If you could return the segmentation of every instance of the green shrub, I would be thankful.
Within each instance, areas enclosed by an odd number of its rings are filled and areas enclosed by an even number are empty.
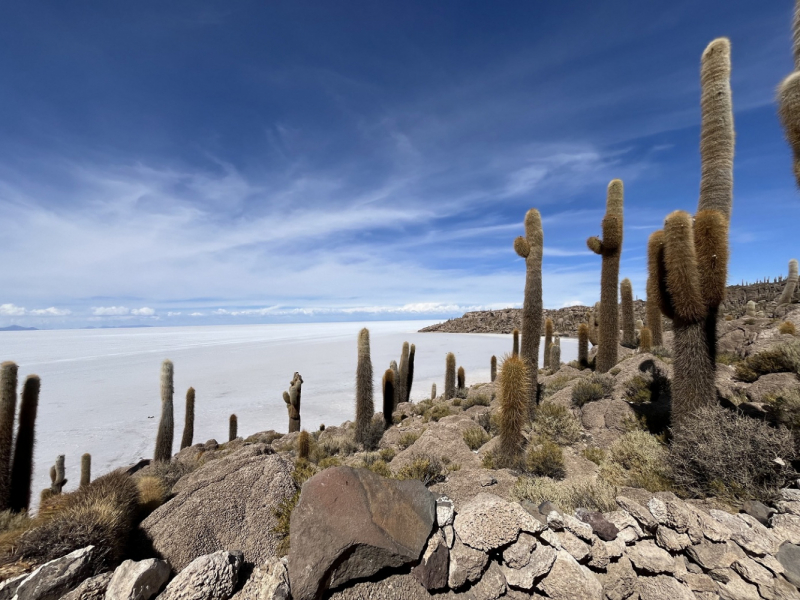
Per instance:
[[[482,467],[485,469],[495,469],[494,462],[494,453],[488,451],[483,454],[482,461]]]
[[[418,455],[412,459],[411,463],[401,468],[397,473],[396,478],[402,480],[418,479],[428,486],[441,481],[444,479],[443,473],[444,469],[440,460],[435,457],[428,455]]]
[[[422,433],[412,432],[408,432],[400,436],[398,443],[401,449],[404,450],[411,446],[418,440]]]
[[[389,467],[386,462],[381,459],[379,459],[370,463],[367,467],[369,470],[383,477],[388,478],[392,477],[392,473]]]
[[[669,476],[668,453],[667,448],[654,436],[644,431],[634,430],[625,434],[615,441],[609,449],[606,460],[601,464],[600,476],[613,485],[642,488],[652,492],[672,490],[672,483]]]
[[[315,474],[316,471],[313,466],[303,459],[298,459],[295,463],[294,469],[292,473],[292,478],[297,488],[294,493],[282,499],[274,510],[273,513],[276,518],[276,525],[271,529],[271,533],[275,534],[279,540],[276,550],[276,555],[282,557],[288,554],[290,547],[290,524],[291,514],[299,501],[302,484]]]
[[[581,435],[581,427],[579,422],[567,408],[550,402],[544,402],[537,406],[534,412],[533,428],[536,433],[547,438],[560,445],[570,445],[578,441]]]
[[[328,457],[321,459],[318,463],[319,470],[323,470],[328,468],[333,467],[341,466],[342,462],[339,458],[334,456],[335,457]]]
[[[433,399],[427,399],[413,405],[412,411],[415,415],[420,416],[424,415],[424,413],[431,409],[434,405]]]
[[[604,461],[606,457],[606,453],[603,449],[595,447],[586,447],[582,452],[583,457],[598,465],[599,465]]]
[[[674,482],[687,493],[697,497],[717,496],[738,501],[752,499],[768,502],[776,497],[779,489],[786,486],[794,474],[789,464],[797,456],[791,432],[784,427],[774,428],[765,423],[719,407],[701,408],[674,431],[670,447],[670,461]]]
[[[582,407],[589,402],[600,400],[611,395],[614,387],[614,381],[612,377],[602,374],[593,373],[593,374],[576,382],[572,389],[572,401],[574,405]]]
[[[563,389],[569,384],[569,382],[576,378],[576,375],[564,374],[559,374],[552,377],[544,387],[544,398],[546,399]]]
[[[550,501],[565,513],[572,513],[578,508],[584,508],[591,511],[608,512],[618,510],[615,500],[617,493],[616,488],[608,483],[599,479],[589,478],[557,481],[547,478],[535,478],[524,476],[518,479],[512,491],[512,496],[518,500],[529,500],[537,505],[545,501]]]
[[[545,439],[538,445],[530,444],[525,457],[525,471],[532,475],[543,477],[548,477],[554,479],[562,479],[566,473],[564,464],[562,448],[550,440]]]
[[[468,399],[463,400],[462,405],[465,411],[473,406],[490,406],[491,402],[491,398],[487,395],[482,393],[480,393],[467,398]]]
[[[718,364],[722,364],[730,366],[734,366],[741,362],[742,358],[737,355],[733,353],[722,352],[717,354],[716,361]]]
[[[341,456],[348,456],[358,451],[358,446],[351,435],[345,434],[327,436],[318,442],[318,455],[320,460],[325,457],[338,455]]]
[[[651,392],[652,378],[648,375],[636,375],[626,382],[625,387],[625,399],[634,404],[642,404],[651,401]]]
[[[430,409],[425,412],[423,416],[424,422],[432,421],[437,422],[441,419],[451,414],[450,408],[445,404],[437,404]]]
[[[452,406],[457,407],[461,406],[462,404],[462,399],[459,397],[457,397],[452,400]]]
[[[466,430],[463,434],[463,438],[468,447],[472,450],[477,450],[492,438],[483,428],[477,426]]]
[[[800,340],[793,340],[788,342],[784,342],[750,356],[736,366],[736,378],[746,382],[752,382],[762,375],[770,373],[789,372],[800,374]]]
[[[380,449],[379,453],[381,460],[387,463],[391,462],[395,455],[396,455],[396,451],[390,447]]]

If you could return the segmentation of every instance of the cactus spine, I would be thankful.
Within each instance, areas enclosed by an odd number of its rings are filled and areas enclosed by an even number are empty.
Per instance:
[[[457,373],[457,397],[466,397],[465,380],[465,372],[463,366],[459,366]]]
[[[543,232],[540,213],[535,209],[529,209],[525,216],[525,236],[518,236],[514,242],[514,248],[518,255],[526,259],[526,279],[522,315],[522,337],[521,356],[529,365],[528,373],[530,380],[529,391],[529,410],[531,414],[538,399],[538,384],[539,348],[542,326],[543,307],[542,302],[542,281],[541,274],[543,247]]]
[[[778,95],[779,115],[788,141],[793,152],[794,164],[794,173],[799,187],[800,185],[800,1],[795,6],[793,22],[793,49],[795,70],[783,80],[778,89]]]
[[[497,359],[495,355],[492,355],[490,362],[490,376],[491,382],[495,382],[497,373]]]
[[[394,386],[394,373],[390,367],[384,373],[382,382],[383,402],[384,429],[388,429],[392,424],[393,416],[395,391]]]
[[[55,463],[50,470],[51,484],[50,488],[52,495],[56,495],[61,494],[64,486],[67,482],[65,475],[65,455],[58,455]]]
[[[408,362],[408,371],[406,381],[406,393],[405,402],[411,402],[411,391],[413,383],[414,372],[415,350],[415,344],[411,344],[410,347]]]
[[[407,391],[406,386],[408,375],[408,368],[410,349],[408,342],[404,342],[402,348],[398,372],[398,377],[395,383],[397,402],[400,403],[407,401]]]
[[[589,330],[589,326],[584,323],[580,323],[578,329],[578,362],[581,369],[589,367],[588,358]]]
[[[0,510],[10,509],[11,493],[11,483],[13,436],[13,430],[17,398],[17,376],[18,368],[15,363],[9,361],[0,364]]]
[[[310,436],[306,430],[302,430],[298,438],[297,443],[297,450],[299,459],[307,460],[309,456],[310,450]]]
[[[81,458],[81,467],[80,482],[79,486],[82,487],[88,486],[91,482],[91,453],[84,453]]]
[[[798,278],[798,261],[792,258],[789,262],[789,272],[787,281],[783,291],[778,302],[779,305],[786,304],[791,304],[795,290],[797,286]]]
[[[15,445],[10,487],[10,509],[15,512],[29,509],[33,468],[33,455],[35,440],[35,422],[37,414],[40,388],[40,378],[36,375],[30,375],[25,379],[20,406],[19,420]]]
[[[561,355],[560,338],[556,338],[551,345],[550,350],[551,357],[550,358],[550,367],[554,372],[560,369],[561,363]]]
[[[623,333],[622,340],[622,345],[631,348],[636,348],[635,323],[633,301],[633,294],[632,285],[629,279],[625,277],[620,284],[621,309],[622,317],[622,329]]]
[[[606,213],[602,222],[603,238],[592,237],[587,240],[588,248],[602,257],[601,278],[601,294],[599,320],[599,346],[596,358],[596,370],[604,374],[617,363],[619,338],[618,289],[619,268],[623,236],[623,181],[616,179],[610,182],[607,190]]]
[[[187,389],[186,398],[185,422],[180,449],[183,449],[192,445],[193,439],[195,404],[195,391],[193,387]]]
[[[289,386],[289,391],[283,392],[283,399],[287,406],[289,418],[289,433],[299,432],[301,419],[300,414],[301,391],[303,380],[299,373],[295,372],[292,380]]]
[[[644,326],[640,331],[640,338],[639,351],[642,353],[648,353],[652,351],[652,335],[650,329]]]
[[[446,356],[446,363],[444,399],[449,400],[455,397],[456,391],[456,360],[453,353],[448,353]]]
[[[543,367],[546,368],[550,367],[550,348],[553,341],[553,323],[552,319],[548,318],[545,321],[545,335],[544,348]]]
[[[500,406],[500,418],[498,454],[500,466],[517,467],[522,461],[525,439],[522,431],[529,418],[530,389],[531,381],[529,363],[518,356],[512,355],[506,357],[502,364],[498,380],[498,394]]]
[[[663,233],[663,262],[657,270],[665,275],[666,293],[658,299],[664,315],[673,320],[674,338],[674,373],[672,385],[672,423],[678,426],[700,406],[716,404],[716,323],[719,306],[725,296],[728,256],[728,226],[732,203],[734,133],[730,83],[730,45],[728,39],[720,38],[710,43],[703,53],[701,67],[701,166],[702,172],[698,210],[694,218],[682,211],[675,211],[666,218]]]
[[[666,293],[666,290],[660,290],[659,286],[665,282],[664,274],[659,272],[660,267],[663,263],[663,234],[651,234],[648,243],[648,275],[646,287],[647,292],[646,309],[647,328],[652,332],[652,345],[657,346],[663,346],[663,331],[661,311],[659,304],[659,298]]]
[[[229,418],[229,432],[228,441],[234,441],[238,436],[238,419],[236,414],[231,414]]]
[[[517,356],[519,353],[519,330],[515,328],[512,332],[512,339],[513,337],[512,346],[512,355]]]
[[[162,364],[161,377],[161,403],[162,407],[160,420],[158,428],[154,457],[154,462],[169,462],[172,455],[172,451],[174,432],[174,421],[173,398],[174,388],[173,384],[174,370],[173,363],[169,360],[164,360]]]
[[[369,331],[366,327],[359,332],[358,343],[358,356],[356,378],[356,420],[355,439],[357,443],[365,444],[369,438],[371,420],[374,414],[374,405],[373,372],[371,359]]]

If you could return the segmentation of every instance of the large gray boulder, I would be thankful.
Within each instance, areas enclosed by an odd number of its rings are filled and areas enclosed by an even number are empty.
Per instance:
[[[279,539],[272,531],[278,522],[274,512],[282,500],[297,490],[291,476],[293,468],[291,461],[275,454],[263,444],[256,444],[241,449],[228,456],[208,463],[183,478],[176,487],[179,491],[176,497],[160,507],[144,520],[141,526],[156,551],[178,572],[196,558],[221,550],[236,549],[242,551],[247,562],[261,565],[274,555]]]
[[[519,503],[507,501],[493,494],[484,492],[479,494],[466,504],[456,516],[454,525],[456,532],[464,544],[481,551],[489,551],[506,545],[516,540],[520,532],[537,533],[544,530],[545,526],[526,511]]]
[[[148,600],[156,595],[167,582],[171,573],[170,565],[165,561],[152,558],[140,561],[126,560],[115,570],[107,588],[106,597],[110,600]]]
[[[87,546],[40,566],[29,575],[16,589],[15,600],[59,600],[62,596],[76,588],[82,581],[92,574],[93,568],[94,546]]]
[[[176,576],[159,596],[157,600],[227,600],[232,596],[237,584],[239,572],[243,562],[243,555],[237,551],[219,551],[208,555],[199,557],[193,561]]]
[[[419,480],[401,481],[385,479],[365,469],[336,467],[327,469],[308,480],[303,486],[299,501],[291,516],[289,570],[292,597],[296,600],[314,600],[326,589],[334,589],[352,580],[368,577],[387,567],[397,567],[420,560],[435,522],[435,498]]]

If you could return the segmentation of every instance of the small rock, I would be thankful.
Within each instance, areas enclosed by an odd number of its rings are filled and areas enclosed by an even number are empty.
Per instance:
[[[616,497],[617,504],[628,513],[646,530],[654,530],[658,524],[657,520],[654,517],[649,511],[649,510],[633,500],[623,496]]]
[[[412,569],[411,574],[420,584],[428,590],[435,590],[445,588],[448,582],[449,552],[443,536],[437,531],[429,540],[419,564]]]
[[[539,536],[541,540],[548,544],[556,549],[562,549],[561,543],[557,533],[549,529],[545,529]]]
[[[488,551],[505,545],[515,540],[521,530],[531,533],[537,533],[544,530],[544,526],[534,518],[517,503],[509,502],[497,496],[485,492],[479,494],[464,506],[460,513],[456,515],[454,525],[456,533],[463,543],[479,550]]]
[[[745,556],[744,552],[732,542],[722,543],[713,543],[705,541],[703,543],[689,547],[687,550],[687,554],[691,559],[702,567],[707,570],[724,569],[728,569],[736,560]]]
[[[610,558],[607,549],[606,543],[596,537],[595,537],[591,545],[589,566],[598,570],[605,570],[610,562]]]
[[[482,552],[469,547],[461,542],[457,535],[449,555],[448,587],[456,589],[462,586],[467,582],[473,582],[479,579],[488,561],[488,556]]]
[[[454,506],[452,501],[446,496],[440,496],[436,501],[436,508],[437,526],[442,527],[452,524],[454,517]]]
[[[609,565],[603,587],[605,597],[609,600],[626,600],[632,596],[637,586],[637,575],[633,568],[629,559],[622,557],[618,562]]]
[[[659,575],[655,577],[641,577],[639,584],[639,596],[640,600],[695,600],[695,596],[688,586],[671,577],[663,575]]]
[[[613,541],[619,533],[619,529],[599,512],[589,511],[585,509],[578,509],[575,514],[580,520],[588,524],[596,536],[604,541]]]
[[[23,574],[10,578],[0,582],[0,600],[11,600],[14,596],[18,587],[29,575],[29,573],[23,573]]]
[[[563,549],[565,549],[576,561],[580,562],[590,555],[590,547],[584,542],[570,532],[570,531],[565,530],[557,533],[558,538]]]
[[[446,543],[450,550],[453,546],[455,538],[455,534],[454,529],[452,525],[446,525],[442,530]]]
[[[537,545],[535,537],[527,533],[522,532],[516,542],[512,544],[503,551],[503,563],[507,566],[513,569],[519,569],[525,567],[530,561],[532,552]]]
[[[774,514],[774,510],[759,501],[751,500],[747,500],[742,504],[741,512],[748,514],[766,526],[770,525],[769,519]]]
[[[170,578],[171,568],[166,561],[155,559],[147,559],[140,561],[126,560],[115,570],[107,589],[107,595],[115,600],[148,600],[157,594]]]
[[[761,595],[768,600],[800,600],[800,593],[797,588],[783,578],[779,577],[774,579],[770,587],[765,586],[758,588]]]
[[[587,542],[591,542],[594,536],[593,535],[592,527],[588,524],[576,518],[566,514],[563,518],[564,528],[572,533],[579,538]]]
[[[783,575],[788,581],[797,587],[800,587],[800,547],[788,542],[781,545],[775,557],[784,569]]]
[[[512,568],[505,566],[501,567],[504,575],[509,585],[518,588],[529,590],[533,587],[535,580],[548,573],[556,559],[557,551],[550,546],[540,545],[533,551],[528,562],[523,568]]]
[[[546,517],[549,513],[554,511],[556,512],[560,512],[556,506],[552,502],[548,501],[544,501],[537,507],[538,511],[541,515]]]
[[[243,556],[239,551],[230,552],[222,550],[211,554],[199,557],[186,566],[168,585],[164,591],[158,596],[158,600],[227,600],[232,596],[237,584],[239,570],[243,561]]]
[[[702,574],[687,573],[685,577],[685,582],[693,592],[699,593],[718,594],[718,584],[710,577],[708,575]]]
[[[93,567],[92,562],[95,553],[94,546],[87,546],[45,564],[39,567],[27,576],[17,588],[14,600],[59,600],[62,596],[76,588],[91,572]]]
[[[770,585],[774,578],[769,570],[747,557],[743,557],[732,563],[732,569],[746,580],[758,586],[766,585]]]
[[[106,591],[113,575],[113,572],[106,572],[84,580],[77,588],[62,597],[61,600],[104,600],[106,596]]]
[[[639,542],[635,545],[627,549],[626,555],[637,569],[655,574],[662,573],[672,573],[674,570],[674,562],[670,554],[649,540]]]
[[[561,550],[557,555],[556,559],[548,575],[536,585],[553,600],[601,600],[603,595],[603,587],[599,581],[588,568],[579,565],[575,559],[565,551]]]
[[[656,544],[670,552],[677,552],[682,550],[691,545],[691,541],[686,533],[680,534],[665,526],[658,526],[655,537]]]
[[[251,575],[241,590],[234,595],[230,600],[286,600],[290,599],[288,570],[286,564],[287,560],[274,557],[269,559],[263,565],[255,567]]]
[[[495,600],[504,594],[507,588],[507,584],[501,568],[496,562],[491,562],[488,568],[479,581],[463,594],[464,600]]]
[[[718,580],[718,591],[720,600],[760,600],[761,597],[757,587],[746,582],[730,569],[725,569],[727,582]]]
[[[793,489],[788,488],[780,490],[780,493],[783,500],[786,501],[793,502],[800,501],[800,489]]]
[[[771,519],[772,528],[776,536],[782,541],[787,541],[800,546],[800,517],[788,514],[775,514]]]
[[[555,531],[561,531],[564,527],[564,518],[558,511],[552,510],[547,515],[547,523],[549,527]]]

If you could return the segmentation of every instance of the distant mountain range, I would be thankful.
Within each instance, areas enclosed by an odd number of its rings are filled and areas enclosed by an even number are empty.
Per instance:
[[[0,331],[29,331],[38,330],[38,328],[32,327],[25,327],[17,325],[11,325],[4,327],[0,327]]]

